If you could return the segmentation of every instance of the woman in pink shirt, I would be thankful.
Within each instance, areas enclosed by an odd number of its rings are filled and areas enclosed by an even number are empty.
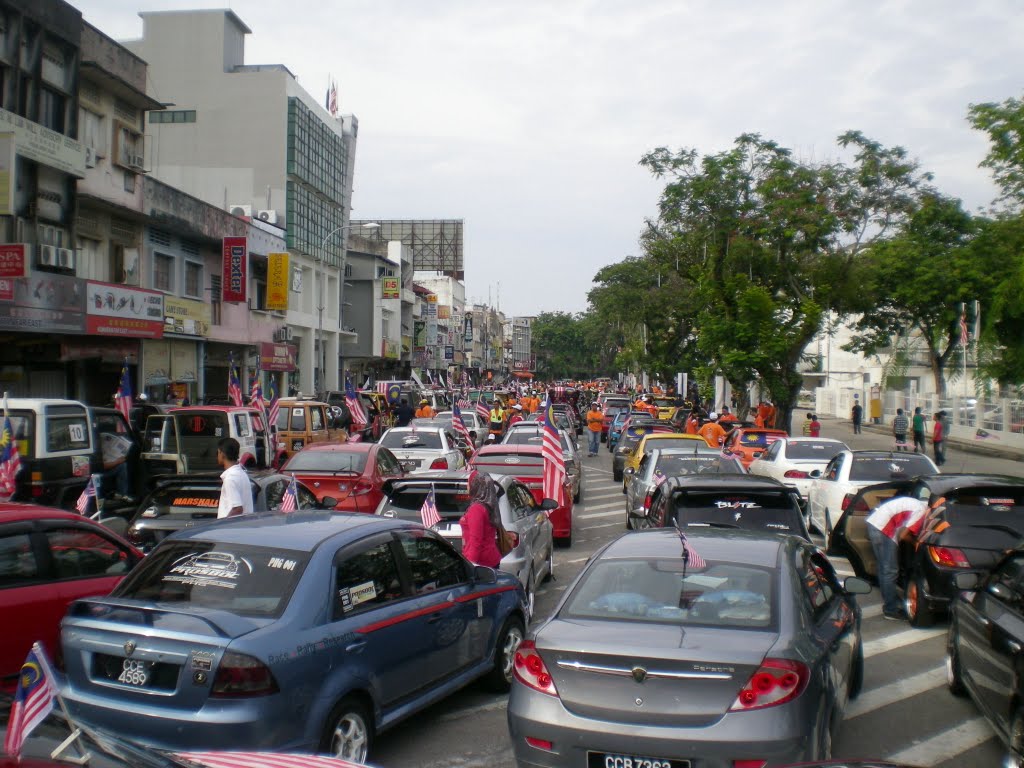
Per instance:
[[[463,543],[462,554],[474,564],[497,568],[501,560],[501,556],[496,539],[500,518],[497,494],[494,482],[489,474],[477,472],[471,476],[469,483],[470,505],[460,521]]]

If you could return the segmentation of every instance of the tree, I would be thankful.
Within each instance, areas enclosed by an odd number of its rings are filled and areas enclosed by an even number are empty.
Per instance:
[[[988,134],[991,148],[980,166],[990,169],[1002,192],[1000,199],[1011,203],[1019,208],[1024,202],[1024,99],[1009,98],[1001,103],[993,102],[969,105],[968,120],[974,128]]]
[[[538,315],[531,323],[531,341],[537,357],[537,371],[545,378],[573,378],[584,376],[590,367],[586,352],[580,320],[574,315],[563,312],[549,312]]]

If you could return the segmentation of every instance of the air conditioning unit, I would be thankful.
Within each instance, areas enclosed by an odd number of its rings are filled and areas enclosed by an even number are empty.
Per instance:
[[[262,221],[271,224],[277,224],[278,219],[277,210],[268,209],[266,210],[259,210],[257,213],[257,218]]]
[[[249,205],[233,205],[235,204],[229,206],[229,212],[234,216],[251,218],[252,214],[252,207]]]
[[[41,245],[39,249],[39,264],[42,266],[58,266],[58,262],[57,247],[52,245]]]
[[[129,156],[129,163],[133,168],[144,169],[144,155],[138,154],[140,155],[133,155]]]
[[[275,335],[275,340],[279,342],[289,342],[293,340],[293,333],[292,328],[288,326],[284,326],[277,331]]]
[[[74,270],[76,265],[75,250],[63,248],[57,248],[57,266],[68,269]]]

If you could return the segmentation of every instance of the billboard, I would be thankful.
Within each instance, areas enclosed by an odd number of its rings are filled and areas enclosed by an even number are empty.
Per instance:
[[[159,292],[122,285],[88,280],[86,284],[86,332],[90,334],[136,338],[162,339],[165,324],[164,295]]]
[[[0,329],[9,330],[80,334],[85,331],[85,307],[86,299],[85,282],[77,278],[57,274],[33,273],[27,278],[0,278]]]
[[[11,279],[29,277],[29,247],[24,244],[0,244],[0,278]]]
[[[395,277],[384,277],[381,282],[382,288],[382,299],[399,299],[401,295],[399,282],[399,278]]]
[[[288,310],[289,286],[289,255],[286,251],[279,253],[269,253],[268,258],[267,285],[266,308],[270,310],[284,311]]]
[[[223,302],[239,303],[247,301],[247,264],[248,260],[247,247],[247,239],[243,237],[224,237],[222,245],[223,263],[222,288],[222,298]]]

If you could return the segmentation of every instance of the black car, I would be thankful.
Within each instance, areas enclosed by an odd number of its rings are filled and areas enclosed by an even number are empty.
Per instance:
[[[951,692],[958,696],[969,695],[1008,750],[1006,766],[1024,765],[1024,677],[1020,674],[1024,655],[1024,548],[1014,548],[1005,554],[987,574],[972,572],[957,574],[956,581],[958,596],[952,601],[946,652],[947,683]]]
[[[681,528],[701,528],[732,529],[798,536],[810,540],[799,505],[799,494],[793,489],[773,479],[755,476],[722,474],[711,476],[684,476],[667,478],[655,491],[650,504],[649,519],[650,527],[669,527],[677,524]]]
[[[166,537],[178,530],[214,521],[217,517],[222,482],[218,473],[198,473],[187,475],[169,475],[158,478],[153,489],[139,505],[128,526],[126,537],[130,542],[145,552],[149,552]],[[292,477],[272,471],[249,473],[253,494],[254,512],[278,511]],[[298,509],[332,509],[338,501],[327,496],[319,503],[315,494],[298,482]]]
[[[867,536],[866,519],[880,503],[900,493],[928,503],[930,509],[915,540],[901,544],[899,553],[900,579],[905,589],[907,614],[912,626],[929,626],[946,611],[957,591],[954,582],[955,574],[972,569],[986,569],[992,566],[1004,550],[1013,546],[1024,537],[1024,478],[993,475],[963,474],[946,475],[938,474],[879,484],[862,489],[854,496],[833,532],[829,544],[829,554],[847,556],[858,576],[876,578],[876,565],[873,551]]]
[[[665,433],[675,433],[679,431],[668,420],[644,419],[637,419],[636,414],[632,414],[629,423],[622,432],[614,450],[612,463],[613,481],[622,482],[625,462],[636,446],[645,435],[658,432]]]

